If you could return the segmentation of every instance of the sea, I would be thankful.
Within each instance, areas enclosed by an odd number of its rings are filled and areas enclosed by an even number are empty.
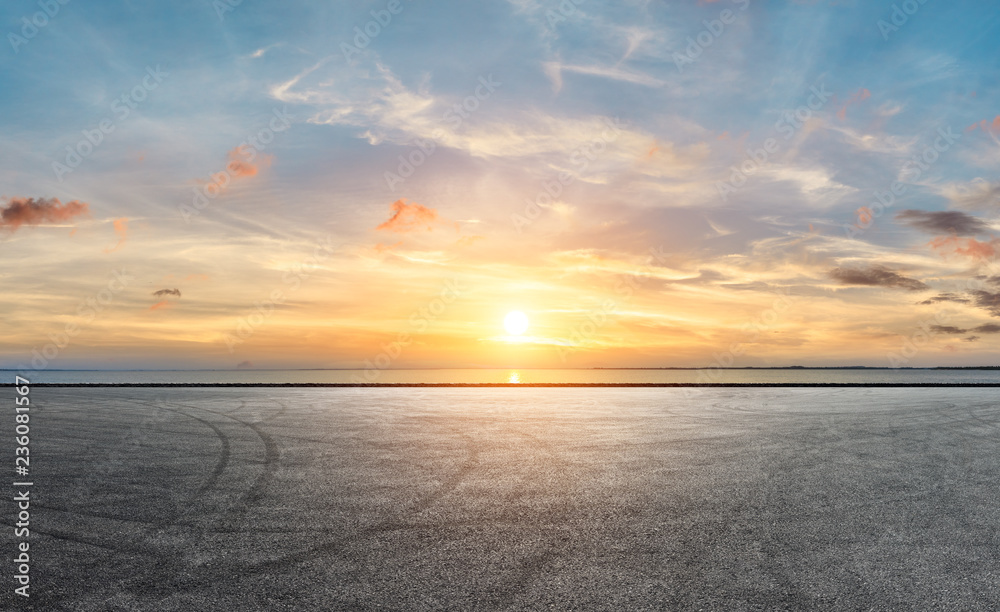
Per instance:
[[[573,385],[598,383],[628,385],[671,384],[820,384],[882,385],[941,384],[947,385],[1000,384],[1000,369],[838,368],[650,369],[538,369],[509,368],[505,369],[386,369],[382,370],[320,369],[269,370],[265,369],[218,370],[45,370],[18,372],[33,383],[88,384],[342,384],[346,383],[391,384],[557,384]],[[0,383],[12,384],[16,371],[8,370],[0,373]]]

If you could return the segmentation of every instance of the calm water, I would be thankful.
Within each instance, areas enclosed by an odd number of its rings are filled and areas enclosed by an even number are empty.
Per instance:
[[[542,369],[421,369],[415,370],[255,370],[169,371],[78,371],[64,370],[30,372],[28,378],[34,383],[347,383],[362,382],[385,383],[850,383],[861,384],[884,383],[942,383],[947,384],[1000,383],[1000,370],[841,370],[819,369],[769,370],[686,370]],[[4,383],[13,382],[14,372],[7,371],[0,378]]]

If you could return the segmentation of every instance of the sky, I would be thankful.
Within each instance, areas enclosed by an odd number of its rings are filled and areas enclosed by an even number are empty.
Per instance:
[[[11,0],[0,11],[0,258],[0,368],[258,368],[868,366],[1000,365],[1000,28],[1000,5],[987,1],[509,0],[497,2],[181,0],[175,2]],[[517,336],[502,324],[512,310],[525,313],[529,327]]]

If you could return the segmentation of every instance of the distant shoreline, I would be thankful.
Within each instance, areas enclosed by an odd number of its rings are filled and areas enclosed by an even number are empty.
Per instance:
[[[387,372],[459,370],[475,371],[488,370],[563,371],[583,371],[604,370],[627,371],[673,371],[722,370],[892,370],[1000,370],[1000,366],[939,366],[917,367],[857,366],[765,366],[719,367],[714,366],[702,367],[600,367],[578,368],[537,368],[510,366],[506,367],[443,368],[388,368],[381,370]],[[228,369],[195,369],[191,370],[177,369],[62,369],[48,368],[41,371],[54,372],[270,372],[325,371],[364,371],[364,367],[357,368],[258,368]],[[0,368],[0,372],[22,372],[33,370],[16,368]]]
[[[54,388],[89,388],[110,387],[133,388],[226,388],[415,388],[602,388],[731,388],[738,387],[761,388],[789,388],[840,387],[855,388],[859,387],[880,388],[967,387],[1000,388],[1000,383],[796,383],[766,383],[32,383],[33,388],[45,387]],[[5,383],[1,386],[14,387],[15,383]]]

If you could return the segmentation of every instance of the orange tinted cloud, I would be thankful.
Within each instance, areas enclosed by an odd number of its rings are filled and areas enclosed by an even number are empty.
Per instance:
[[[983,259],[995,257],[1000,246],[1000,239],[995,238],[987,242],[977,240],[973,238],[960,238],[956,236],[934,238],[929,244],[931,248],[943,256],[954,254],[970,257],[976,259]]]
[[[407,233],[424,229],[431,232],[434,225],[445,222],[434,209],[426,207],[416,203],[408,204],[401,198],[391,205],[392,216],[388,220],[377,226],[376,230],[398,233]]]
[[[249,161],[241,158],[248,157],[240,149],[240,147],[237,147],[228,153],[229,161],[227,168],[234,177],[242,177],[255,176],[258,172],[258,167]]]
[[[401,240],[396,243],[389,245],[378,243],[375,247],[376,252],[380,253],[384,253],[393,249],[403,244]]]
[[[863,88],[850,97],[844,105],[837,113],[837,117],[842,120],[846,119],[846,114],[848,107],[854,104],[858,104],[870,98],[871,94],[870,90]]]
[[[991,121],[985,119],[971,125],[965,129],[966,132],[970,132],[975,130],[980,129],[986,133],[994,136],[1000,134],[1000,114]]]
[[[128,226],[128,218],[120,218],[113,221],[114,232],[118,235],[119,239],[118,243],[113,247],[104,249],[105,254],[118,250],[125,242],[127,238]]]
[[[149,310],[152,311],[169,308],[172,306],[167,300],[163,300],[159,302],[150,306]]]
[[[205,186],[205,192],[217,195],[228,189],[232,182],[236,179],[251,177],[257,175],[261,167],[265,167],[271,163],[272,157],[265,155],[255,155],[251,152],[244,151],[241,147],[237,147],[227,153],[228,160],[225,170],[211,175],[208,181],[197,181]]]
[[[58,198],[34,198],[15,197],[7,199],[6,205],[0,205],[0,226],[15,231],[22,225],[36,226],[45,222],[59,222],[89,214],[89,208],[88,204],[75,200],[62,204]]]

